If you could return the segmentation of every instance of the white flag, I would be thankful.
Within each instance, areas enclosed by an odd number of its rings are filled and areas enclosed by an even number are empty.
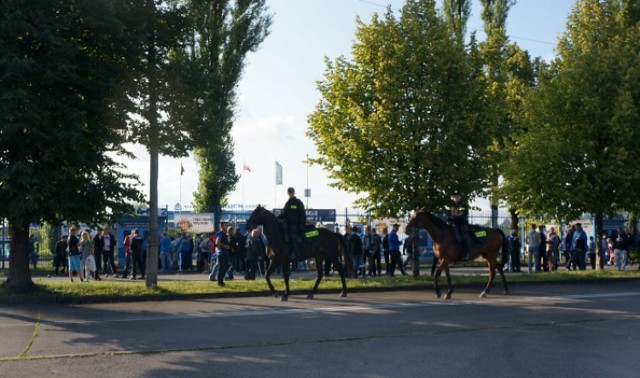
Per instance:
[[[277,185],[282,185],[283,181],[283,178],[282,167],[276,160],[275,165],[276,165],[276,169],[275,184]]]

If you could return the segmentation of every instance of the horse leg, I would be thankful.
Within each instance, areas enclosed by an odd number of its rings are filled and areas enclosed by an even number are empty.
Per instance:
[[[441,290],[440,290],[438,281],[445,264],[445,260],[442,260],[434,275],[434,288],[437,296],[439,299],[442,295]]]
[[[337,271],[340,277],[342,285],[342,292],[340,293],[340,297],[346,297],[347,295],[347,291],[345,275],[345,270],[342,264],[337,256],[333,258],[332,263],[334,267]]]
[[[453,287],[451,283],[450,273],[448,264],[447,263],[444,267],[444,269],[447,281],[448,289],[448,290],[445,296],[445,299],[450,299],[453,291]]]
[[[290,277],[291,263],[289,259],[285,259],[282,266],[283,270],[283,276],[285,284],[285,292],[281,298],[281,301],[287,301],[290,294],[289,279]]]
[[[489,261],[488,265],[489,267],[489,280],[487,286],[484,291],[480,294],[480,298],[486,298],[487,294],[489,293],[495,277],[496,271],[496,262],[494,259],[493,261]]]
[[[266,272],[265,273],[265,279],[272,294],[273,295],[277,298],[278,296],[272,283],[270,278],[277,264],[276,263],[274,259],[273,258],[269,260],[269,265]]]
[[[504,293],[506,296],[509,292],[506,280],[504,273],[503,268],[501,264],[497,264],[497,269],[501,277],[503,284],[504,289]]]
[[[433,277],[436,269],[437,267],[438,260],[434,256],[431,269],[431,277]]]
[[[321,257],[316,257],[315,262],[316,262],[316,266],[317,278],[311,292],[308,294],[307,299],[313,299],[319,285],[319,284],[323,277],[323,260],[325,260]]]

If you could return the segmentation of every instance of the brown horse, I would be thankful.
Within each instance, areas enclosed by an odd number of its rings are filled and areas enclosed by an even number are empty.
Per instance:
[[[487,260],[489,271],[489,281],[484,291],[480,295],[481,299],[485,297],[489,292],[495,277],[497,269],[502,279],[505,294],[509,293],[503,270],[504,263],[507,255],[507,247],[506,238],[502,230],[490,228],[479,229],[487,234],[482,237],[482,244],[472,246],[466,259],[460,259],[461,249],[460,243],[456,242],[453,227],[423,208],[415,210],[406,228],[406,233],[411,234],[415,229],[422,228],[426,229],[433,241],[434,254],[439,263],[434,279],[434,285],[437,297],[441,298],[441,292],[438,282],[439,277],[443,269],[446,275],[448,288],[445,298],[450,300],[453,289],[451,282],[449,268],[450,264],[458,261],[473,260],[481,256]],[[501,263],[496,260],[501,257]],[[502,249],[503,256],[499,256]]]
[[[277,295],[271,282],[270,277],[278,264],[282,265],[283,276],[285,284],[285,291],[280,300],[287,301],[290,292],[289,285],[290,270],[289,243],[285,243],[285,230],[283,224],[273,213],[259,205],[252,213],[246,225],[247,230],[251,230],[262,224],[264,234],[267,239],[270,263],[265,274],[266,281],[272,294]],[[323,259],[329,259],[339,274],[342,285],[341,297],[347,297],[347,290],[344,270],[339,258],[346,250],[346,243],[343,236],[327,229],[317,228],[306,233],[314,235],[310,243],[298,247],[299,258],[306,259],[315,258],[317,279],[307,298],[312,300],[323,277]]]

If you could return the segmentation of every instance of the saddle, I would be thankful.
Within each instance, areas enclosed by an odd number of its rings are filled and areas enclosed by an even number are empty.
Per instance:
[[[320,243],[320,234],[319,230],[315,227],[310,225],[305,225],[297,236],[295,241],[295,246],[298,252],[299,259],[303,259],[307,258],[312,257],[313,253],[312,252]]]
[[[465,235],[460,234],[461,237],[466,237],[470,242],[470,247],[478,246],[483,244],[485,240],[488,235],[486,227],[481,226],[473,224],[468,224],[467,231]],[[451,232],[455,235],[456,231],[452,224]],[[457,241],[456,239],[456,243],[462,243],[464,240]]]

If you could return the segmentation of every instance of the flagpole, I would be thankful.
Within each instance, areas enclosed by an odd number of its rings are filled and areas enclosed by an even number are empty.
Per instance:
[[[184,168],[183,167],[182,162],[180,162],[180,170],[179,189],[179,200],[180,208],[179,212],[182,213],[182,177],[184,172]]]
[[[245,200],[245,174],[244,172],[245,170],[243,165],[242,180],[242,209],[244,212]]]

